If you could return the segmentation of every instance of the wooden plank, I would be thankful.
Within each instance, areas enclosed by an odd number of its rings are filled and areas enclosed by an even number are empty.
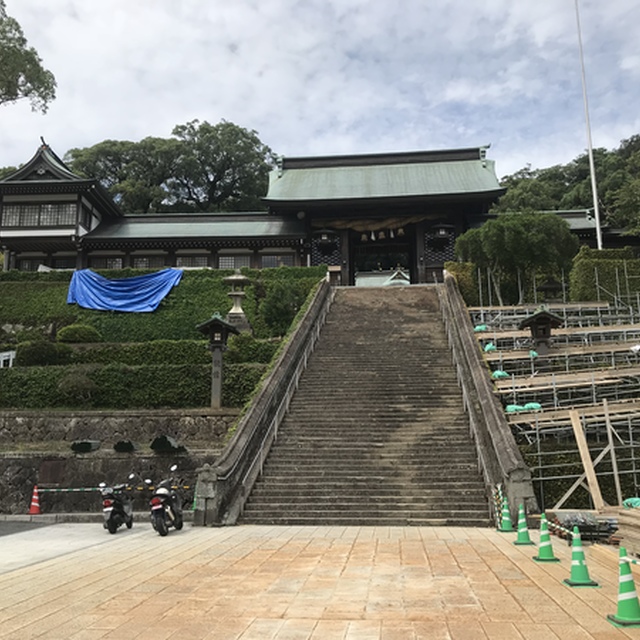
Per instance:
[[[621,343],[609,343],[594,345],[590,347],[581,345],[571,346],[555,346],[544,357],[546,360],[557,359],[574,356],[585,356],[593,354],[621,353],[630,351],[630,347],[636,345],[638,341],[629,341]],[[501,361],[507,362],[517,360],[530,361],[529,349],[512,349],[514,350],[501,349],[500,351],[488,352],[484,354],[485,359],[490,362]]]
[[[493,382],[500,393],[506,393],[512,390],[540,390],[590,385],[594,384],[601,385],[622,380],[628,378],[635,378],[640,377],[640,367],[622,367],[614,369],[595,369],[571,373],[560,373],[531,376],[524,378],[515,378],[499,380]]]
[[[586,475],[592,499],[594,504],[594,507],[598,512],[604,508],[604,503],[595,470],[590,455],[580,419],[579,412],[573,409],[570,413],[571,422]]]
[[[618,503],[618,505],[622,506],[622,497],[621,486],[613,437],[613,428],[610,420],[608,408],[608,400],[604,398],[603,403],[604,414],[606,423],[608,440],[611,453],[612,468]]]
[[[521,412],[507,415],[508,422],[512,424],[525,423],[539,426],[540,428],[557,426],[560,423],[564,423],[570,420],[569,414],[572,409],[561,409],[557,410],[548,410],[533,412]],[[619,417],[640,416],[640,401],[636,400],[625,400],[609,404],[609,410],[610,416]],[[582,407],[580,410],[584,420],[598,420],[604,417],[603,410],[600,405]]]
[[[583,481],[585,480],[586,474],[584,471],[579,477],[573,484],[558,501],[552,508],[553,511],[559,510],[565,502],[579,486],[584,486]],[[609,451],[609,447],[607,446],[602,450],[593,463],[594,467],[600,462]]]

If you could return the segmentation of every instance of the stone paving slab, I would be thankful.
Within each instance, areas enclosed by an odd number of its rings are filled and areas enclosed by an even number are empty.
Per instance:
[[[617,611],[618,582],[617,549],[585,546],[589,575],[602,586],[596,589],[567,587],[562,580],[570,576],[571,548],[563,541],[552,537],[557,563],[535,563],[536,546],[513,546],[516,535],[491,530],[441,527],[383,527],[243,526],[223,528],[197,528],[188,526],[161,539],[147,523],[110,535],[94,524],[64,523],[0,538],[0,639],[84,640],[126,638],[130,640],[396,640],[553,639],[572,640],[640,638],[640,629],[617,629],[605,617]]]

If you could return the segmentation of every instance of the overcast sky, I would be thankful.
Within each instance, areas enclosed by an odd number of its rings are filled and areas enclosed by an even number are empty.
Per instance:
[[[61,156],[73,147],[88,147],[107,139],[138,140],[148,136],[169,137],[174,126],[196,119],[214,124],[224,119],[256,132],[277,154],[296,156],[455,148],[492,144],[487,156],[495,161],[499,178],[530,164],[534,169],[568,163],[588,148],[574,0],[64,0],[6,0],[7,12],[20,22],[29,41],[58,80],[57,97],[46,115],[31,112],[28,102],[0,107],[2,134],[0,166],[20,165],[30,159],[43,138]],[[615,149],[622,140],[640,132],[640,0],[579,0],[593,146]]]

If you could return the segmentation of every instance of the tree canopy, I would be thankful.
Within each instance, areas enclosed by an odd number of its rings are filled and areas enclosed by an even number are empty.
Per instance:
[[[42,61],[35,49],[29,46],[19,23],[13,18],[7,15],[5,1],[0,0],[0,104],[10,104],[22,99],[28,99],[31,105],[32,110],[45,113],[50,102],[55,99],[56,82],[53,74],[42,66]]]
[[[459,258],[489,271],[497,298],[502,305],[506,297],[512,302],[522,303],[527,282],[539,277],[547,279],[557,278],[563,270],[569,271],[572,260],[578,249],[578,239],[571,232],[567,223],[554,213],[502,213],[479,228],[471,229],[456,239],[456,253]]]
[[[565,165],[556,165],[548,168],[532,170],[530,166],[502,178],[501,183],[508,190],[494,207],[493,212],[506,212],[545,211],[579,209],[591,209],[593,205],[588,155],[584,153]],[[636,135],[621,142],[619,148],[611,151],[601,148],[594,149],[593,153],[599,202],[603,223],[636,235],[640,234],[640,135]]]
[[[99,179],[126,213],[145,213],[177,210],[202,212],[255,210],[263,208],[260,199],[266,192],[269,171],[274,165],[275,156],[269,147],[263,144],[255,131],[246,129],[224,120],[215,125],[196,120],[174,127],[171,138],[148,137],[138,142],[107,140],[87,148],[69,150],[64,159],[77,174]]]

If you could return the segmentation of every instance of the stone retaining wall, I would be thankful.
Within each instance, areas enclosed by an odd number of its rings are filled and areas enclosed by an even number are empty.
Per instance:
[[[79,412],[38,412],[4,411],[0,413],[0,514],[28,514],[34,484],[43,489],[57,489],[51,492],[40,492],[41,513],[51,513],[102,510],[98,491],[64,492],[59,489],[96,488],[100,482],[125,483],[130,473],[138,473],[136,485],[142,485],[142,480],[149,478],[156,482],[169,475],[168,469],[175,461],[179,468],[177,475],[189,489],[184,490],[185,507],[192,505],[197,468],[206,463],[213,464],[219,455],[228,432],[239,412],[233,409],[214,410],[200,409],[175,411]],[[150,449],[151,441],[162,435],[171,437],[187,450],[184,454],[157,454]],[[98,440],[101,444],[97,451],[79,454],[71,452],[71,443],[80,440]],[[134,509],[146,511],[149,492],[134,490]],[[133,453],[117,453],[112,446],[123,439],[137,444]]]
[[[200,410],[134,411],[118,412],[112,411],[70,412],[52,411],[4,411],[0,412],[0,449],[7,451],[12,444],[23,443],[72,442],[78,440],[100,440],[103,447],[111,447],[120,440],[130,440],[146,447],[155,438],[161,435],[170,436],[188,448],[189,442],[210,443],[214,447],[218,446],[237,417],[239,411],[234,409],[214,410]]]

